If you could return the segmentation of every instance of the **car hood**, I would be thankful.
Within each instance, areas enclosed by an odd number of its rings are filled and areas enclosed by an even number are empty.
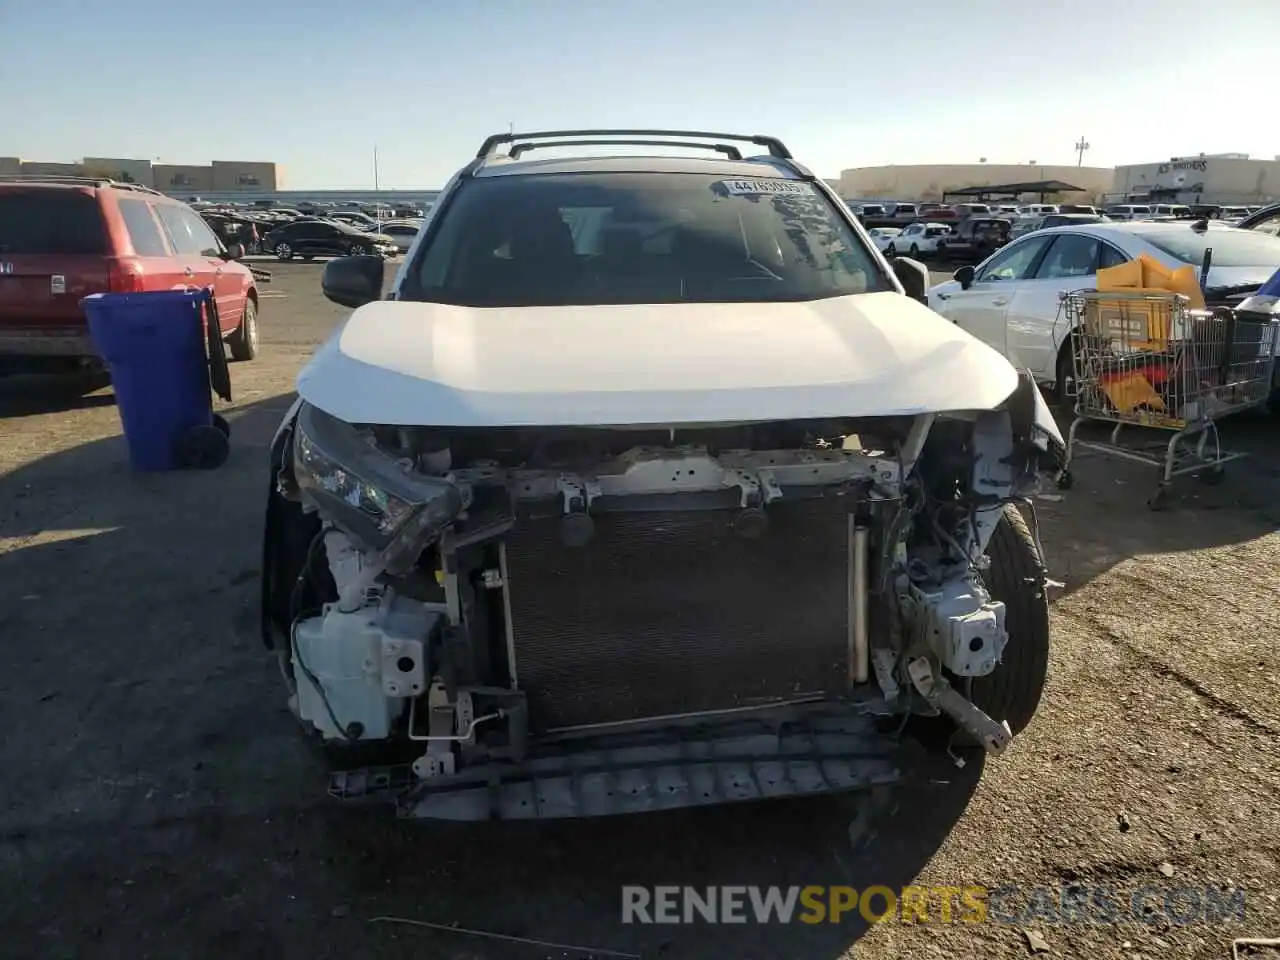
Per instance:
[[[609,426],[897,415],[995,408],[1013,392],[1018,376],[1005,358],[924,306],[900,294],[887,292],[800,302],[473,308],[421,302],[380,301],[359,308],[325,343],[298,376],[297,389],[304,400],[347,422],[397,425],[482,426]]]

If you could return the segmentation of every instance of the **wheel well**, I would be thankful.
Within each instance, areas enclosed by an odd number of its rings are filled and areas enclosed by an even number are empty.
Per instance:
[[[1058,349],[1055,360],[1054,372],[1055,376],[1061,371],[1064,359],[1070,360],[1070,347],[1077,328],[1073,328],[1068,331]]]

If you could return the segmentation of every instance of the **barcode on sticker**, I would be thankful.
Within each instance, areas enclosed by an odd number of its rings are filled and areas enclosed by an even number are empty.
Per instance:
[[[782,179],[735,179],[722,181],[728,193],[733,194],[754,194],[809,195],[813,192],[811,186],[805,183]]]

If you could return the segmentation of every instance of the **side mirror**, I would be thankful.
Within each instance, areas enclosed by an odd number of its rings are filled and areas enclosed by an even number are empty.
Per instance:
[[[964,265],[955,271],[953,275],[953,279],[960,283],[962,289],[967,290],[972,286],[975,276],[975,268],[971,265]]]
[[[343,306],[357,308],[381,298],[385,263],[381,256],[362,255],[337,258],[328,262],[322,275],[321,284],[323,294],[331,301]]]
[[[242,244],[235,242],[227,245],[222,258],[227,261],[240,261],[245,255],[245,250]]]
[[[902,285],[907,296],[927,305],[928,300],[927,293],[929,282],[929,270],[923,263],[913,259],[904,257],[896,257],[890,261],[897,278]]]

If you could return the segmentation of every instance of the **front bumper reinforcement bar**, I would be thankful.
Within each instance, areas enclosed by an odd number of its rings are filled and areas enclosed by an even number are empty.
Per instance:
[[[893,736],[878,731],[875,718],[846,705],[771,710],[746,717],[740,715],[672,728],[557,738],[537,744],[523,764],[486,763],[451,776],[424,781],[415,779],[407,767],[382,767],[332,773],[329,794],[342,800],[394,800],[401,818],[461,820],[572,818],[656,811],[761,799],[862,790],[901,780],[897,763],[902,746]]]

